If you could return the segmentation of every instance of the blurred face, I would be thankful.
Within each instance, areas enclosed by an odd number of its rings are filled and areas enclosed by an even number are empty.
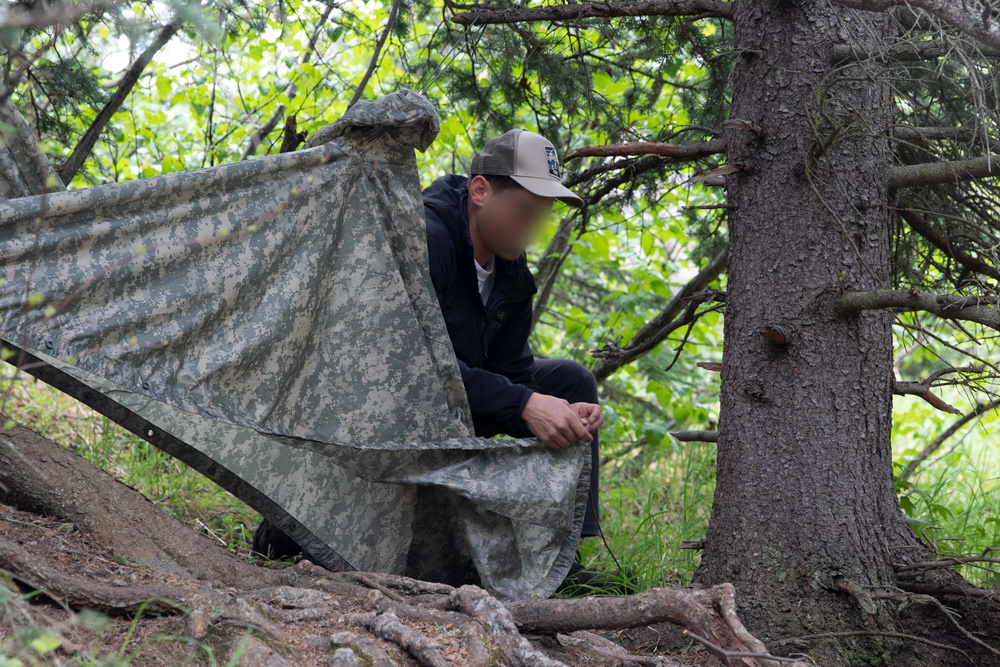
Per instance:
[[[476,176],[469,184],[470,218],[474,223],[480,242],[497,256],[510,262],[520,256],[552,210],[554,199],[540,196],[520,187],[495,191],[483,176]]]

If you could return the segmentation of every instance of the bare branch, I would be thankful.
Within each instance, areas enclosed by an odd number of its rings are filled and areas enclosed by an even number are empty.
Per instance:
[[[568,161],[586,157],[625,157],[649,155],[654,155],[675,160],[695,159],[725,153],[727,143],[725,139],[714,139],[707,141],[685,144],[650,142],[641,141],[601,146],[586,146],[575,149],[565,156],[564,161]]]
[[[946,42],[937,40],[926,42],[915,43],[909,42],[903,42],[872,51],[861,50],[856,44],[843,44],[835,46],[833,50],[833,62],[838,65],[849,61],[872,60],[883,63],[932,60],[948,56],[954,52],[955,46]],[[979,50],[976,54],[991,59],[1000,58],[1000,48],[987,48]]]
[[[921,213],[910,210],[900,210],[899,214],[902,219],[911,229],[965,268],[976,273],[1000,280],[1000,271],[992,264],[960,247],[953,245],[948,235],[939,231]]]
[[[843,6],[860,10],[881,12],[898,6],[920,9],[935,17],[942,22],[950,25],[987,46],[1000,49],[1000,24],[986,12],[977,9],[971,3],[954,0],[833,0]]]
[[[733,3],[716,0],[645,0],[637,2],[596,2],[528,7],[515,7],[504,9],[478,9],[453,15],[451,21],[464,25],[505,24],[538,21],[565,21],[596,17],[606,18],[636,16],[685,16],[691,18],[716,18],[733,19]]]
[[[933,393],[927,384],[920,382],[907,382],[895,381],[893,384],[893,393],[896,395],[915,395],[922,399],[935,408],[944,412],[957,415],[963,414],[954,407]]]
[[[691,431],[676,431],[670,432],[670,435],[679,441],[684,442],[691,442],[714,443],[718,442],[719,435],[719,431],[701,430],[695,430]]]
[[[843,315],[857,313],[864,310],[887,309],[897,312],[909,312],[924,311],[945,319],[972,321],[1000,331],[1000,310],[996,308],[997,299],[993,297],[965,297],[953,295],[938,295],[925,293],[915,290],[849,291],[841,294],[838,312]]]
[[[245,160],[254,154],[264,138],[265,138],[274,130],[284,113],[286,109],[285,105],[279,105],[271,117],[252,134],[244,151],[239,160]]]
[[[889,188],[898,189],[958,182],[985,178],[1000,175],[1000,155],[990,155],[962,160],[941,162],[934,162],[896,167],[889,173]]]
[[[77,145],[59,173],[63,183],[68,184],[83,165],[107,124],[128,97],[143,71],[155,55],[179,30],[181,23],[175,20],[162,28],[154,40],[128,69],[115,92],[98,114]]]
[[[593,372],[599,381],[607,377],[615,371],[657,346],[661,342],[673,331],[688,322],[679,320],[690,307],[690,303],[693,297],[706,289],[708,285],[718,278],[725,269],[728,262],[728,245],[715,256],[712,261],[675,295],[660,313],[638,331],[628,344],[616,351],[614,355],[602,360],[595,365]]]
[[[923,462],[942,446],[944,442],[952,437],[969,422],[990,411],[1000,407],[1000,399],[985,403],[981,403],[954,422],[931,441],[905,466],[898,476],[899,480],[907,480]]]
[[[925,141],[948,140],[976,143],[983,141],[985,137],[982,127],[957,127],[953,126],[937,127],[918,127],[901,125],[893,127],[892,132],[893,138],[906,141]]]
[[[351,100],[348,105],[348,108],[352,107],[360,100],[369,81],[377,65],[381,55],[381,51],[385,43],[395,24],[401,4],[401,0],[394,0],[384,29],[377,41],[368,67]]]

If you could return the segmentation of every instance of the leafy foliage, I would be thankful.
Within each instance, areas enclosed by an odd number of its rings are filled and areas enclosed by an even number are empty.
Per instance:
[[[3,81],[56,165],[67,158],[131,62],[166,22],[182,19],[184,28],[154,57],[70,187],[137,179],[278,152],[284,118],[295,115],[299,129],[312,133],[343,114],[373,56],[378,65],[366,91],[369,97],[406,87],[426,93],[438,105],[442,133],[419,160],[425,185],[440,174],[466,171],[474,151],[489,137],[517,125],[549,136],[563,154],[576,147],[637,140],[695,142],[716,137],[729,109],[732,27],[723,21],[655,17],[465,28],[445,20],[451,10],[432,0],[405,1],[383,51],[373,53],[392,4],[284,0],[274,5],[233,0],[204,4],[140,3],[82,18],[65,29],[49,28],[6,35]],[[718,165],[719,157],[679,165],[653,158],[591,159],[568,162],[566,180],[589,201],[582,213],[559,208],[529,255],[542,282],[550,282],[531,341],[537,354],[591,362],[590,349],[630,340],[728,240],[720,191],[687,180]],[[646,585],[690,575],[696,556],[675,549],[681,539],[697,539],[707,520],[714,483],[714,453],[704,445],[681,445],[668,434],[673,430],[715,428],[719,419],[718,376],[694,364],[722,360],[722,315],[711,312],[607,379],[603,388],[608,413],[605,523],[612,551],[641,563]],[[997,290],[998,192],[994,182],[934,187],[901,196],[896,207],[922,216],[923,228],[901,211],[896,239],[896,285],[922,289],[953,288],[976,294]],[[964,126],[955,138],[908,138],[894,143],[899,162],[968,158],[998,144],[996,75],[960,37],[945,30],[940,35],[963,59],[901,62],[894,77],[898,125],[917,127]],[[970,551],[998,543],[997,481],[984,473],[997,462],[985,453],[985,438],[970,437],[900,489],[904,509],[912,519],[940,525],[937,535],[964,537]],[[86,451],[189,520],[214,504],[233,518],[215,527],[234,542],[253,515],[189,480],[171,463],[139,442],[119,439],[106,423]],[[920,379],[941,366],[969,363],[954,348],[971,349],[986,368],[995,348],[985,333],[908,316],[899,318],[897,369],[902,379]],[[898,459],[905,462],[944,426],[942,416],[910,398],[898,398],[895,433]],[[977,391],[996,388],[989,373],[976,383],[948,390],[956,405],[971,406]],[[247,149],[252,136],[272,118],[278,119],[255,152]],[[20,414],[45,430],[52,426],[42,414]],[[612,565],[597,547],[589,547],[592,556]],[[985,430],[996,418],[988,415],[976,428]],[[724,277],[711,285],[724,290]]]

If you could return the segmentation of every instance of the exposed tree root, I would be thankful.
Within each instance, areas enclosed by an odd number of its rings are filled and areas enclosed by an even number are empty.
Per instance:
[[[419,663],[428,667],[448,667],[449,663],[442,653],[441,648],[435,641],[424,636],[414,629],[403,624],[395,614],[391,612],[383,613],[374,612],[367,614],[350,614],[340,617],[340,622],[349,625],[364,627],[380,638],[395,643],[410,653]]]
[[[602,657],[637,665],[651,665],[655,667],[683,667],[683,664],[669,657],[636,655],[630,653],[622,647],[607,639],[591,632],[581,630],[574,632],[569,635],[557,634],[557,640],[565,647],[575,649],[582,653],[595,654]]]
[[[753,654],[739,657],[747,665],[763,665],[778,664],[778,660],[770,660],[765,645],[750,634],[739,620],[735,606],[735,590],[729,583],[706,589],[683,588],[679,589],[660,588],[624,598],[587,598],[568,600],[550,600],[515,603],[509,606],[518,627],[529,632],[567,632],[584,629],[622,629],[668,622],[682,626],[714,646],[731,652]]]
[[[686,664],[675,658],[637,654],[591,631],[627,629],[666,623],[679,625],[725,664],[758,667],[806,664],[770,655],[763,643],[750,634],[737,616],[734,587],[724,584],[710,588],[656,589],[628,597],[563,600],[533,600],[504,604],[476,586],[452,587],[394,575],[354,572],[332,573],[307,561],[275,571],[237,560],[209,540],[172,519],[132,489],[118,483],[75,454],[25,430],[17,428],[0,448],[0,498],[71,521],[97,543],[126,557],[121,563],[68,541],[81,540],[81,533],[59,534],[46,522],[0,506],[0,585],[38,590],[63,609],[30,604],[12,595],[0,607],[0,637],[49,620],[48,613],[73,614],[76,609],[92,609],[114,617],[175,616],[180,626],[171,632],[196,646],[218,636],[211,628],[236,628],[228,654],[239,651],[239,665],[275,667],[314,661],[317,652],[324,663],[343,667],[407,665],[488,667],[492,665],[558,667],[567,664],[623,663],[677,667]],[[966,656],[996,651],[974,631],[965,633],[961,649],[920,637],[913,640]],[[957,576],[952,579],[923,580],[902,586],[937,586],[939,594],[972,593]],[[10,537],[23,527],[35,528],[34,538],[19,543]],[[907,603],[926,602],[939,613],[945,607],[909,594]],[[54,535],[59,548],[32,547]],[[553,636],[559,643],[539,639],[533,635]],[[74,488],[74,493],[57,493],[58,488]],[[945,609],[948,622],[957,622]]]
[[[23,427],[16,426],[4,432],[0,448],[0,501],[29,511],[57,516],[76,525],[115,552],[126,556],[133,561],[177,576],[217,580],[228,584],[247,579],[259,581],[263,578],[277,582],[279,575],[267,572],[237,559],[204,536],[190,529],[157,507],[142,495],[105,473],[77,454]]]
[[[334,633],[330,638],[330,648],[337,650],[345,648],[351,651],[361,663],[375,667],[392,667],[396,664],[380,646],[370,639],[345,631]]]

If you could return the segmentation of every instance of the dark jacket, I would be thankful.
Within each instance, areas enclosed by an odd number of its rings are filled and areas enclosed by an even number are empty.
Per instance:
[[[477,434],[488,436],[503,433],[523,437],[532,435],[520,416],[534,387],[532,375],[533,357],[528,345],[532,311],[531,299],[536,290],[534,279],[523,255],[513,262],[496,257],[494,284],[485,307],[480,297],[468,218],[468,178],[450,174],[438,179],[423,191],[431,276],[460,368]]]

